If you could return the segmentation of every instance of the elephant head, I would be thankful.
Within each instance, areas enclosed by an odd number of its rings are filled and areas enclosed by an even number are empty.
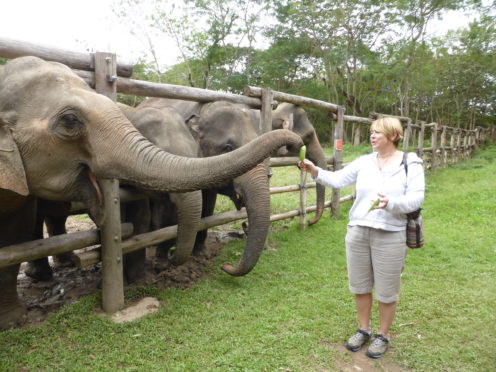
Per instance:
[[[257,138],[253,143],[233,153],[207,159],[186,158],[170,154],[153,145],[138,132],[110,99],[94,92],[66,66],[58,63],[44,61],[35,57],[23,57],[10,61],[0,74],[0,125],[2,136],[1,147],[2,155],[0,188],[12,190],[22,195],[31,194],[53,200],[67,200],[84,201],[97,216],[101,199],[97,178],[116,178],[134,186],[149,190],[182,192],[214,187],[246,172],[260,162],[275,148],[288,143],[298,147],[302,142],[289,132],[282,131]]]
[[[250,272],[256,264],[263,250],[270,225],[270,196],[268,178],[268,168],[266,163],[261,163],[256,167],[214,191],[229,196],[237,208],[246,207],[248,218],[247,242],[240,261],[236,267],[226,262],[221,268],[232,276],[241,276]],[[203,155],[208,157],[232,152],[253,140],[259,136],[259,119],[255,112],[248,107],[240,104],[219,101],[203,105],[199,113],[191,117],[188,123],[198,138]]]
[[[272,126],[273,130],[282,129],[288,129],[300,136],[307,148],[306,157],[320,167],[326,170],[327,164],[325,155],[314,128],[309,120],[305,111],[301,108],[293,104],[287,103],[281,103],[272,113]],[[317,196],[317,208],[315,216],[313,220],[309,221],[309,226],[319,221],[324,211],[325,197],[325,187],[321,185],[317,184],[316,190]],[[285,156],[297,156],[298,152],[291,149]]]

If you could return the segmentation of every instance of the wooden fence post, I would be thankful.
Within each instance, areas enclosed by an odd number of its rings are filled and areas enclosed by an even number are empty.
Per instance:
[[[412,126],[411,127],[412,122],[411,119],[408,119],[405,131],[404,130],[403,143],[403,150],[404,152],[408,152],[409,144],[410,136],[411,138]]]
[[[266,133],[272,131],[272,109],[273,93],[270,88],[263,88],[261,91],[261,102],[262,100],[261,109],[261,127],[260,129],[262,133]]]
[[[446,165],[446,151],[445,147],[446,143],[446,126],[442,126],[441,133],[441,146],[440,163],[442,167],[445,167]]]
[[[99,180],[102,190],[104,198],[105,217],[101,229],[102,255],[102,307],[105,312],[110,313],[116,312],[124,306],[123,264],[122,259],[120,210],[119,189],[119,184],[118,180],[112,179],[107,180]],[[116,89],[116,81],[117,77],[116,68],[117,64],[115,54],[98,52],[94,54],[95,64],[95,88],[96,92],[104,95],[115,101],[117,96]]]
[[[426,123],[425,121],[421,121],[420,124],[420,129],[418,135],[418,142],[417,155],[421,158],[423,158],[424,149],[424,143],[425,127]]]
[[[462,151],[461,147],[462,141],[461,143],[462,136],[462,132],[460,128],[457,128],[456,133],[456,162],[457,162],[462,158],[461,149]]]
[[[462,154],[462,159],[466,159],[467,157],[467,153],[468,139],[467,132],[466,130],[462,130],[463,149]]]
[[[454,162],[455,164],[455,136],[456,134],[454,129],[451,129],[450,134],[450,158],[449,156],[450,161],[449,162],[453,164]]]
[[[260,122],[260,133],[269,133],[272,129],[272,112],[273,92],[271,88],[262,88],[260,97],[261,101]],[[270,157],[264,160],[267,170],[271,175],[270,164]],[[267,234],[265,241],[264,247],[268,247],[268,240],[269,238]],[[269,183],[268,187],[270,187],[270,179],[268,181]]]
[[[438,124],[433,122],[433,126],[431,128],[431,146],[432,150],[431,155],[431,170],[434,170],[436,167],[436,162],[437,142],[437,138]]]
[[[344,107],[338,106],[336,114],[336,122],[333,135],[334,139],[333,169],[334,172],[342,168],[342,155],[344,124]],[[332,188],[331,211],[336,218],[339,214],[340,200],[340,189],[336,189]]]

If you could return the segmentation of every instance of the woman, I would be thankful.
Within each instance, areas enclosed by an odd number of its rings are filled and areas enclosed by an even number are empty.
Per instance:
[[[406,174],[403,162],[404,154],[397,148],[404,132],[400,122],[397,118],[385,117],[372,122],[370,140],[374,152],[356,159],[343,169],[335,172],[327,171],[315,166],[312,162],[306,159],[299,163],[300,168],[309,172],[318,183],[335,188],[342,188],[356,183],[356,199],[350,211],[346,239],[347,264],[350,290],[354,295],[359,327],[356,333],[348,339],[346,346],[350,351],[358,351],[371,337],[371,326],[372,290],[374,286],[379,310],[379,327],[374,339],[365,354],[372,358],[381,358],[386,351],[390,340],[389,330],[394,319],[400,288],[400,278],[406,254],[406,214],[418,209],[423,202],[425,185],[422,161],[415,153],[409,153],[407,157],[408,174]]]

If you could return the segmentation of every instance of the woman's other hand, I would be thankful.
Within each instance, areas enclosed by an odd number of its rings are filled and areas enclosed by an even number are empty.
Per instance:
[[[306,159],[303,159],[305,160],[299,162],[298,165],[301,170],[305,171],[310,173],[313,178],[317,177],[318,173],[318,170],[316,166],[310,160]]]
[[[382,209],[386,207],[389,201],[389,197],[384,194],[382,194],[378,193],[379,199],[379,204],[374,208],[378,209]]]

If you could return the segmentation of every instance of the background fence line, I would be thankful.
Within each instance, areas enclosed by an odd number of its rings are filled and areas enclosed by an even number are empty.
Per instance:
[[[265,88],[247,87],[242,95],[167,84],[154,83],[130,79],[132,68],[129,64],[117,62],[116,54],[106,53],[83,54],[57,49],[42,48],[34,44],[0,38],[0,57],[11,58],[29,55],[63,63],[74,69],[77,74],[99,93],[106,95],[115,101],[117,93],[123,93],[143,96],[171,98],[205,102],[224,100],[235,103],[243,103],[261,110],[261,128],[263,133],[272,129],[272,108],[277,104],[274,100],[327,111],[331,113],[331,128],[328,141],[333,145],[333,156],[328,158],[329,169],[338,170],[343,167],[342,155],[346,121],[358,124],[353,131],[353,142],[360,143],[361,125],[370,125],[377,117],[392,116],[399,118],[405,128],[403,147],[405,151],[412,149],[425,160],[424,166],[431,170],[468,158],[479,145],[489,139],[496,142],[496,127],[488,128],[477,127],[473,130],[441,126],[437,123],[414,122],[410,118],[371,112],[369,118],[346,115],[342,106],[306,97],[297,96]],[[124,306],[122,266],[122,255],[176,237],[177,225],[143,234],[132,236],[132,228],[128,224],[120,225],[120,202],[144,197],[119,188],[117,180],[105,181],[104,190],[107,200],[105,204],[107,218],[102,225],[99,240],[95,229],[91,231],[91,242],[81,243],[75,233],[62,235],[7,247],[0,249],[0,267],[70,251],[101,243],[101,247],[79,255],[78,265],[83,267],[103,260],[102,308],[108,312],[114,312]],[[297,191],[301,193],[299,209],[271,216],[271,222],[301,216],[300,225],[305,226],[304,215],[316,211],[316,206],[307,207],[305,193],[307,189],[315,187],[315,183],[304,184],[302,176],[300,185],[271,188],[271,194]],[[200,230],[247,218],[244,208],[239,211],[231,211],[217,214],[201,220]],[[325,202],[325,208],[330,208],[334,215],[338,215],[340,203],[354,199],[352,195],[340,197],[340,189],[333,189],[331,201]],[[299,158],[270,158],[270,166],[281,166],[296,165]],[[430,147],[424,147],[426,134],[430,134]]]

